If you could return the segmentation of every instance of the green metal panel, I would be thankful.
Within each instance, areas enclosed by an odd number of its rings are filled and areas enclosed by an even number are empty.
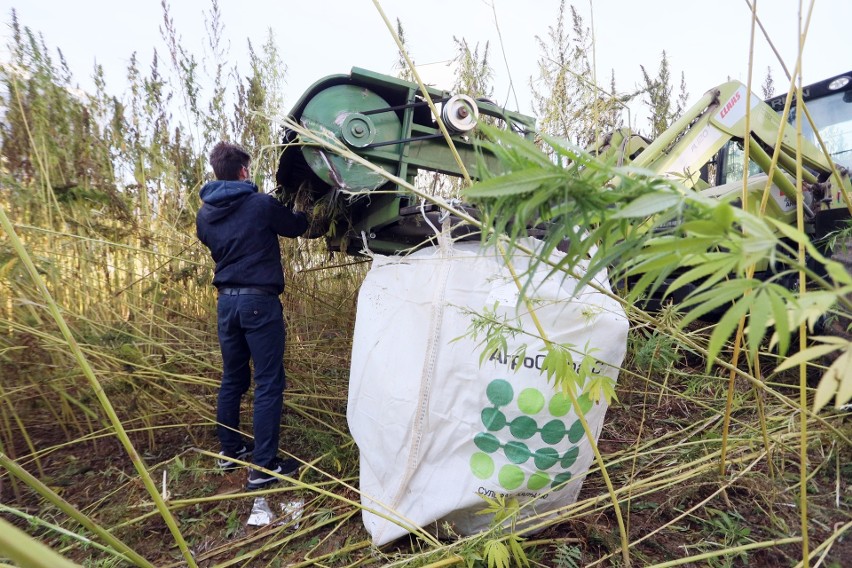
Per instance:
[[[453,142],[468,173],[475,178],[480,175],[480,164],[495,175],[503,170],[499,162],[479,145],[474,120],[464,120],[477,115],[503,120],[522,135],[532,137],[533,118],[506,110],[486,101],[476,101],[429,87],[424,94],[415,83],[355,68],[350,75],[334,75],[313,84],[291,111],[290,117],[310,130],[347,147],[359,156],[397,177],[412,183],[419,171],[431,171],[461,177],[461,171],[426,102],[426,95],[454,122],[455,130],[450,130]],[[298,195],[301,203],[311,207],[321,201],[324,218],[317,225],[331,227],[327,235],[334,249],[344,247],[351,252],[360,250],[362,236],[369,239],[368,245],[376,252],[390,252],[414,245],[411,218],[422,214],[409,208],[416,201],[413,196],[370,169],[304,140],[299,145],[294,138],[285,133],[285,147],[281,155],[276,178],[287,200],[292,204]],[[464,118],[457,111],[462,107],[453,105],[463,104]],[[404,242],[390,245],[397,237]],[[426,224],[423,233],[432,233]]]
[[[370,90],[353,85],[335,85],[321,91],[308,102],[301,116],[301,123],[311,130],[325,133],[329,138],[343,141],[352,147],[359,148],[375,143],[387,142],[400,139],[401,123],[396,113],[388,112],[366,116],[363,112],[389,106],[387,102]],[[302,150],[308,165],[327,184],[340,189],[369,190],[379,188],[386,180],[379,174],[362,165],[355,163],[336,154],[311,146],[305,146]],[[396,151],[397,145],[382,148],[386,151]],[[395,168],[387,167],[388,171],[395,174]]]

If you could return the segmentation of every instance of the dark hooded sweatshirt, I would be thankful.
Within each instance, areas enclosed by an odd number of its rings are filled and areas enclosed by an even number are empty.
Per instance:
[[[203,204],[198,213],[196,221],[197,237],[210,249],[215,265],[213,284],[219,289],[229,287],[251,287],[264,289],[279,294],[283,292],[284,280],[278,236],[298,237],[307,230],[308,222],[303,212],[295,213],[273,197],[259,192],[257,186],[249,181],[216,180],[203,185],[200,194]]]

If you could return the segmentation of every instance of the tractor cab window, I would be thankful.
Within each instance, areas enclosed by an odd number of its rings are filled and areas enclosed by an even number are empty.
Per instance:
[[[807,102],[808,111],[817,127],[817,131],[825,144],[834,162],[847,168],[852,168],[852,91],[836,93]],[[741,143],[729,142],[721,151],[720,173],[718,183],[723,184],[742,180],[744,153]],[[819,148],[819,143],[806,117],[803,116],[802,130],[804,138]],[[788,120],[789,124],[795,126],[797,107],[792,107]],[[749,175],[758,174],[761,170],[755,163],[750,161],[749,168]]]
[[[741,181],[743,176],[743,165],[745,153],[741,143],[733,141],[729,141],[724,147],[723,152],[722,168],[720,174],[720,180],[719,185],[736,181]],[[749,164],[748,172],[750,176],[761,172],[760,167],[750,159]]]
[[[825,144],[833,161],[838,164],[847,168],[852,168],[852,91],[834,93],[829,96],[808,102],[807,109],[817,127],[819,136]],[[802,116],[802,128],[803,136],[819,148],[819,143],[806,116]],[[791,125],[795,125],[797,108],[793,107],[788,121]]]

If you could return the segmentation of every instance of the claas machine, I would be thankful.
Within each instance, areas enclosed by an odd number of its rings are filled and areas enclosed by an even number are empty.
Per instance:
[[[475,179],[477,172],[501,173],[501,165],[479,142],[477,126],[483,119],[531,139],[535,132],[534,118],[501,108],[489,101],[429,88],[424,93],[417,84],[356,68],[349,74],[326,77],[309,88],[290,113],[292,127],[286,130],[276,178],[281,196],[286,202],[297,202],[314,210],[315,222],[309,237],[326,237],[330,249],[356,255],[366,250],[382,254],[395,254],[431,244],[435,229],[448,214],[399,188],[399,179],[412,183],[420,171],[461,176],[460,161]],[[707,195],[736,202],[742,194],[742,169],[749,170],[750,206],[757,207],[772,170],[772,190],[765,214],[795,224],[796,131],[792,124],[797,112],[807,112],[814,125],[804,116],[802,151],[805,213],[808,233],[818,238],[844,224],[851,217],[849,171],[852,167],[852,71],[803,88],[802,106],[794,102],[786,125],[778,114],[784,108],[785,96],[763,101],[748,92],[745,86],[735,80],[711,89],[660,137],[652,141],[623,128],[596,140],[590,150],[620,164],[630,163],[663,176],[670,176]],[[458,219],[452,219],[457,238],[476,238],[477,230]],[[435,107],[458,153],[452,152],[431,108]],[[459,210],[475,216],[476,210],[459,203]],[[744,146],[749,148],[750,164],[743,164]],[[365,162],[343,155],[335,147],[352,153]],[[777,168],[769,168],[777,148]],[[747,130],[746,107],[751,106]],[[330,144],[316,144],[318,138]]]

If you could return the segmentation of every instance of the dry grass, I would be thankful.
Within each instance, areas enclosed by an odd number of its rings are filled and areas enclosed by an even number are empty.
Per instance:
[[[286,415],[281,447],[309,465],[297,481],[280,485],[268,495],[274,511],[289,500],[305,501],[299,529],[287,523],[260,528],[245,527],[254,496],[241,494],[244,473],[219,474],[213,467],[216,444],[212,426],[218,370],[212,295],[198,284],[211,266],[201,264],[191,279],[146,278],[163,284],[134,287],[110,298],[99,293],[102,282],[70,284],[77,270],[53,274],[59,303],[78,306],[62,312],[153,479],[160,485],[165,471],[170,510],[199,565],[340,566],[402,564],[414,566],[460,562],[478,553],[492,534],[444,542],[438,547],[423,541],[397,543],[381,551],[373,549],[360,522],[357,487],[358,453],[347,431],[345,416],[349,359],[357,289],[368,265],[326,255],[317,242],[296,243],[284,253],[292,260],[284,301],[288,320]],[[634,563],[645,565],[754,545],[755,549],[707,560],[714,565],[793,565],[798,559],[799,545],[782,540],[796,534],[797,421],[789,408],[762,394],[770,444],[766,448],[756,412],[754,388],[746,381],[737,384],[726,477],[719,477],[721,416],[727,377],[702,374],[702,359],[678,346],[666,347],[670,365],[648,360],[644,327],[636,326],[618,390],[620,401],[610,409],[600,445],[626,518]],[[4,454],[39,479],[53,492],[157,566],[183,563],[179,551],[76,364],[36,290],[22,280],[7,279],[13,292],[2,325],[3,406],[0,437]],[[840,565],[850,545],[843,535],[849,524],[849,420],[840,414],[809,420],[809,499],[814,543],[826,543],[827,565]],[[525,544],[533,566],[561,566],[573,548],[582,554],[582,564],[618,564],[618,539],[611,507],[597,470],[591,469],[579,501],[554,518],[537,521],[539,532]],[[41,523],[51,523],[79,535],[85,531],[25,483],[7,474],[1,478],[5,516],[69,558],[90,565],[110,565],[110,555]],[[50,242],[33,242],[30,249],[42,256],[60,250],[60,261],[71,268],[94,257],[75,258],[74,238],[52,233]],[[779,376],[767,387],[786,397],[796,390]],[[138,265],[155,252],[136,249]],[[86,268],[90,276],[105,272]]]

